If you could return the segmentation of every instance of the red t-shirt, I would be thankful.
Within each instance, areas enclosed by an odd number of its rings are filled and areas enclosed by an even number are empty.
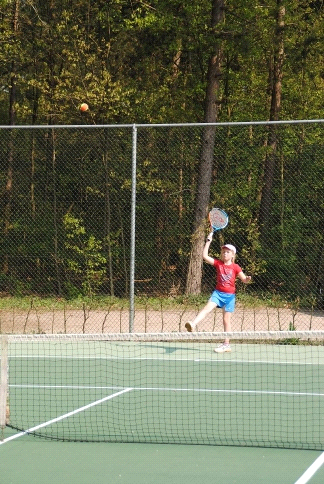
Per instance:
[[[223,292],[235,294],[235,281],[238,274],[242,271],[241,267],[237,264],[233,263],[229,265],[224,264],[221,260],[215,259],[214,262],[214,266],[216,269],[216,290]]]

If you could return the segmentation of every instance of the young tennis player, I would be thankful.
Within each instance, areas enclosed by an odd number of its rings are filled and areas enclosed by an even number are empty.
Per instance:
[[[246,276],[239,265],[235,263],[236,249],[233,245],[229,244],[222,246],[220,260],[212,258],[208,255],[209,249],[213,236],[213,231],[208,235],[203,252],[203,260],[216,268],[216,287],[205,307],[201,310],[193,321],[185,323],[185,328],[190,332],[194,331],[196,325],[200,322],[213,310],[217,307],[223,308],[223,324],[225,332],[231,332],[231,315],[234,311],[235,307],[235,281],[237,276],[243,283],[249,283],[251,280],[251,276]],[[230,352],[231,350],[229,339],[225,339],[224,343],[218,346],[214,351],[218,353]]]

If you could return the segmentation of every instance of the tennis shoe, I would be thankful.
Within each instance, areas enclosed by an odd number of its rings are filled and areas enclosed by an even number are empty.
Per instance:
[[[188,332],[192,332],[194,329],[194,328],[191,323],[192,322],[188,322],[185,324],[185,328],[186,328]]]
[[[231,352],[231,348],[229,344],[223,344],[225,343],[221,344],[214,349],[214,352],[219,353]]]

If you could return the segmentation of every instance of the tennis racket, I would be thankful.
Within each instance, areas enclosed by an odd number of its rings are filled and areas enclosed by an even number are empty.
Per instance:
[[[217,208],[212,208],[212,209],[209,213],[209,221],[212,228],[213,232],[223,229],[228,225],[228,216],[224,210]]]

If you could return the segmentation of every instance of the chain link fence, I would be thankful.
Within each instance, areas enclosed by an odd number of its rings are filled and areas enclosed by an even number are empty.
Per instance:
[[[131,330],[139,332],[182,331],[186,321],[192,319],[206,302],[214,285],[214,269],[205,264],[201,286],[201,296],[186,295],[186,281],[191,249],[201,150],[205,124],[187,124],[183,125],[167,125],[0,127],[1,188],[0,303],[0,332],[16,333],[25,332],[122,332]],[[233,243],[238,249],[237,263],[254,278],[250,286],[238,284],[237,307],[232,319],[233,331],[258,330],[323,329],[324,318],[322,292],[323,283],[324,161],[323,122],[295,122],[270,123],[222,123],[215,125],[215,143],[209,208],[216,206],[226,210],[230,219],[228,227],[217,234],[211,246],[211,255],[217,257],[222,243]],[[218,309],[198,327],[200,331],[222,331],[222,312]]]

